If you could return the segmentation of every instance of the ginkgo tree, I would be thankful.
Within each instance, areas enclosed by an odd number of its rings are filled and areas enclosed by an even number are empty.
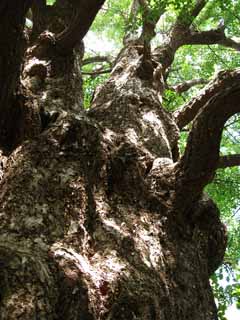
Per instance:
[[[181,1],[126,0],[117,2],[110,0],[58,0],[54,1],[36,0],[11,1],[3,0],[0,5],[1,26],[0,31],[0,144],[1,148],[0,239],[1,319],[112,319],[211,320],[224,317],[225,307],[235,299],[239,302],[239,238],[239,186],[238,182],[240,159],[238,141],[240,102],[239,37],[238,30],[240,6],[238,1],[187,0]],[[90,27],[95,36],[114,42],[113,52],[90,52],[83,44]],[[232,271],[235,281],[225,288],[221,288],[220,277],[228,278]],[[218,311],[214,300],[213,288],[218,302]],[[220,206],[223,223],[220,218],[220,212],[215,202]],[[32,23],[25,23],[26,15]]]

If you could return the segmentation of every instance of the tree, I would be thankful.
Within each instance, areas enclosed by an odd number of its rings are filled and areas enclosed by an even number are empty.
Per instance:
[[[150,1],[142,0],[126,1],[130,6],[122,48],[114,61],[106,57],[86,58],[92,61],[107,61],[112,75],[96,90],[89,110],[84,110],[81,67],[85,64],[83,39],[99,11],[108,9],[104,0],[86,0],[76,1],[58,0],[51,6],[44,1],[13,1],[2,0],[0,7],[1,24],[0,33],[1,58],[0,63],[0,116],[2,176],[1,180],[0,213],[1,298],[0,303],[1,319],[183,319],[208,320],[217,319],[217,312],[209,279],[222,262],[227,242],[226,228],[220,220],[218,206],[202,191],[212,180],[217,169],[239,165],[239,155],[218,156],[223,128],[228,119],[240,111],[240,69],[220,71],[199,94],[174,112],[164,109],[164,99],[168,98],[168,90],[180,92],[207,81],[200,78],[171,86],[169,81],[177,50],[187,45],[219,45],[239,50],[240,44],[226,35],[224,23],[210,30],[200,30],[206,16],[212,9],[212,2],[207,0],[187,1]],[[153,47],[158,21],[173,8],[175,13],[165,41]],[[178,147],[180,133],[187,125],[190,129],[185,149],[181,157]],[[24,28],[26,14],[31,15],[32,29]],[[199,18],[199,28],[195,27]]]

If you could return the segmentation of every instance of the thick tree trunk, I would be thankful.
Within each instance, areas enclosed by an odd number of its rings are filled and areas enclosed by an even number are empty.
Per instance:
[[[72,320],[78,319],[107,320],[128,319],[157,320],[217,320],[217,312],[209,281],[209,277],[221,263],[226,245],[226,231],[219,219],[219,212],[212,200],[203,194],[185,194],[191,201],[179,198],[179,167],[177,145],[179,132],[173,116],[162,108],[152,68],[157,68],[142,59],[143,48],[141,44],[128,44],[120,54],[110,78],[97,92],[90,111],[77,114],[81,93],[76,93],[76,88],[82,85],[74,72],[78,56],[74,52],[59,58],[57,51],[52,50],[52,34],[46,32],[39,38],[34,38],[32,46],[27,53],[23,81],[37,110],[58,111],[58,117],[51,115],[40,134],[31,141],[26,141],[11,154],[4,166],[4,175],[1,180],[0,209],[0,308],[1,320],[25,319]],[[76,95],[72,97],[65,91],[68,86],[70,92]],[[63,66],[59,68],[59,62],[64,62]]]
[[[1,275],[1,319],[149,319],[217,319],[216,310],[208,276],[217,268],[225,249],[215,241],[213,231],[224,233],[215,205],[204,196],[190,207],[186,216],[174,212],[169,199],[174,191],[173,180],[170,175],[174,166],[172,151],[176,144],[178,130],[172,118],[161,106],[150,80],[142,80],[138,70],[140,59],[138,49],[130,46],[123,51],[109,81],[98,91],[89,114],[80,118],[61,114],[55,123],[32,142],[27,142],[15,152],[7,162],[5,176],[1,183],[1,225],[0,248],[2,262]]]

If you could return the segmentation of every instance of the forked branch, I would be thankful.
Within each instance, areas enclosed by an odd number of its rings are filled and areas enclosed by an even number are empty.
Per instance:
[[[175,120],[180,130],[183,128],[192,121],[200,110],[201,110],[211,97],[215,96],[218,93],[222,91],[226,88],[232,84],[232,79],[230,75],[230,77],[226,77],[226,72],[224,71],[220,71],[215,79],[210,82],[200,93],[200,94],[193,98],[188,102],[181,108],[177,110],[173,113]]]
[[[178,199],[184,197],[191,190],[192,197],[197,197],[202,191],[206,184],[208,184],[212,179],[219,164],[219,152],[222,132],[226,121],[233,115],[240,112],[240,69],[222,72],[214,82],[218,86],[218,90],[215,89],[214,94],[206,96],[204,105],[197,115],[193,123],[192,129],[189,135],[186,148],[183,156],[179,162],[176,175],[177,179],[177,187]]]

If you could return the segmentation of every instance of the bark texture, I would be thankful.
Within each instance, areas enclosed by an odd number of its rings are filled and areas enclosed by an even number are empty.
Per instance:
[[[140,56],[135,47],[127,47],[116,65],[110,80],[98,92],[88,115],[80,117],[61,115],[55,124],[33,141],[18,148],[7,161],[5,175],[1,183],[1,242],[0,249],[4,264],[1,275],[3,292],[1,303],[2,319],[34,319],[80,319],[217,319],[216,310],[209,282],[209,275],[217,268],[223,257],[226,243],[225,229],[220,221],[217,209],[210,199],[205,196],[194,202],[184,215],[172,210],[171,198],[176,191],[169,176],[173,176],[174,168],[171,147],[175,145],[177,137],[177,129],[170,114],[163,110],[152,87],[138,76],[138,63]],[[24,284],[18,279],[24,279]]]
[[[31,140],[21,143],[8,158],[1,155],[0,196],[0,307],[1,320],[31,320],[35,319],[54,320],[137,320],[217,320],[217,312],[209,280],[210,276],[222,262],[227,242],[226,228],[220,221],[218,209],[211,199],[203,193],[204,186],[210,181],[219,165],[219,146],[222,128],[229,116],[240,111],[239,69],[219,75],[195,103],[190,116],[185,106],[180,114],[171,114],[162,108],[161,96],[165,86],[166,71],[173,59],[176,49],[186,41],[186,31],[190,24],[182,25],[178,20],[168,43],[156,49],[152,54],[145,39],[127,42],[116,61],[109,80],[97,90],[90,110],[85,112],[81,108],[81,75],[78,71],[84,49],[73,39],[67,39],[69,52],[59,53],[58,40],[70,30],[80,27],[69,22],[76,9],[75,0],[71,5],[66,1],[57,1],[55,7],[49,8],[40,2],[35,2],[32,12],[35,26],[29,40],[30,46],[26,53],[22,82],[25,86],[24,97],[31,108],[35,107],[42,124],[38,132]],[[179,129],[187,121],[194,120],[186,149],[182,159],[177,151]],[[82,32],[93,19],[103,1],[91,1],[92,8]],[[200,12],[206,1],[198,1],[192,12],[193,18]],[[81,1],[84,14],[89,6],[87,2]]]
[[[20,1],[10,1],[2,0],[0,7],[0,16],[1,20],[0,27],[0,49],[1,53],[0,60],[0,86],[1,90],[0,101],[0,110],[1,114],[0,121],[0,143],[1,147],[5,147],[12,146],[20,133],[17,129],[17,127],[25,127],[21,124],[24,120],[26,112],[26,107],[22,92],[18,90],[19,81],[22,58],[26,41],[24,38],[23,30],[25,21],[24,16],[33,1],[28,0]]]
[[[78,12],[75,3],[70,3],[66,0],[58,0],[55,5],[50,7],[35,1],[32,12],[34,24],[33,31],[30,38],[30,43],[25,58],[25,62],[23,76],[23,83],[28,88],[40,110],[45,113],[50,113],[50,115],[54,112],[60,112],[64,110],[73,113],[79,113],[83,107],[83,96],[81,70],[82,58],[84,54],[84,46],[80,36],[73,46],[68,46],[68,52],[65,52],[63,46],[60,46],[60,35],[64,34],[74,25],[75,17]]]

